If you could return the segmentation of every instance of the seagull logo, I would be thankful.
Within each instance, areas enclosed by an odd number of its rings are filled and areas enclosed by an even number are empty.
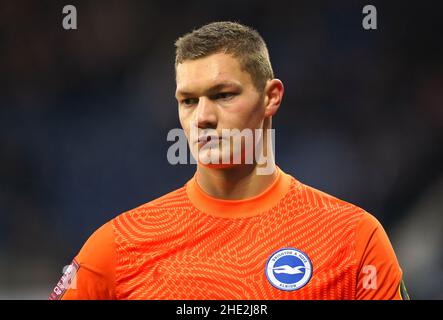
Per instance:
[[[266,263],[265,272],[267,278],[270,284],[278,290],[289,291],[299,290],[309,283],[310,280],[313,273],[313,267],[308,255],[302,251],[291,247],[287,247],[276,251],[270,255]]]
[[[274,267],[273,269],[274,273],[281,274],[288,274],[292,275],[299,274],[303,274],[303,271],[299,270],[302,269],[307,269],[303,266],[300,266],[292,267],[288,265],[281,265],[283,266]]]

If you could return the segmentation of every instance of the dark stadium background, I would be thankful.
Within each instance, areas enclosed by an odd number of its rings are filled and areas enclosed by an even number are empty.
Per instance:
[[[166,159],[166,152],[171,143],[166,141],[167,131],[179,127],[174,91],[174,39],[204,23],[220,20],[235,20],[255,27],[267,41],[276,76],[284,82],[286,91],[283,104],[275,119],[277,164],[301,181],[366,209],[382,222],[395,248],[411,297],[417,299],[443,299],[443,47],[442,42],[443,8],[439,1],[390,2],[386,1],[242,1],[234,0],[188,1],[41,1],[5,0],[0,3],[0,299],[46,299],[61,275],[62,267],[70,262],[90,234],[105,222],[119,214],[181,186],[193,175],[192,165],[170,166]],[[362,7],[367,4],[375,5],[378,11],[378,30],[367,31],[362,28]],[[69,4],[75,5],[78,12],[78,30],[67,31],[62,28],[62,7]]]

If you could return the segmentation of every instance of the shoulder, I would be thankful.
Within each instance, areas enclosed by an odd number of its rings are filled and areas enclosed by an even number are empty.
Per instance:
[[[356,234],[355,249],[355,260],[357,268],[357,288],[356,299],[402,299],[408,297],[402,295],[401,287],[402,271],[388,236],[380,222],[375,217],[367,212],[360,220]]]
[[[170,213],[174,212],[174,210],[186,207],[190,205],[186,192],[186,187],[184,186],[162,196],[122,213],[116,217],[112,221],[115,227],[116,222],[127,219],[137,219],[145,217],[160,215],[164,213]]]
[[[369,238],[375,234],[379,232],[385,233],[385,231],[379,220],[376,217],[369,213],[365,211],[363,211],[363,213],[359,221],[358,228],[358,235],[363,238]]]
[[[362,264],[363,262],[368,263],[368,260],[377,260],[380,258],[384,258],[387,260],[391,260],[396,261],[396,257],[392,245],[386,232],[379,220],[369,213],[365,212],[359,221],[356,233],[356,259]]]
[[[362,252],[368,249],[368,243],[376,245],[381,249],[387,251],[392,251],[390,242],[386,233],[381,223],[375,216],[356,205],[337,198],[307,185],[301,184],[300,189],[300,198],[303,203],[319,215],[328,220],[335,218],[340,221],[344,220],[352,221],[357,251]]]
[[[181,187],[151,201],[143,205],[143,207],[168,207],[175,206],[181,203],[185,203],[189,201],[187,201],[186,185]]]
[[[322,209],[329,215],[334,213],[355,218],[356,224],[356,231],[360,236],[364,235],[368,236],[377,231],[384,231],[383,227],[376,217],[359,206],[338,198],[327,193],[319,190],[307,185],[302,184],[301,187],[302,198],[311,206],[318,209]]]
[[[298,182],[296,188],[292,188],[293,196],[293,206],[298,207],[301,212],[315,222],[315,227],[322,231],[327,230],[332,233],[333,232],[335,237],[343,239],[343,245],[345,245],[351,250],[355,250],[356,246],[360,248],[369,241],[371,235],[378,231],[383,230],[380,223],[375,217],[359,206],[343,200],[305,184]]]
[[[189,219],[189,213],[193,207],[187,196],[186,190],[186,186],[182,187],[153,200],[127,211],[120,214],[112,220],[112,226],[115,234],[117,246],[117,252],[123,246],[130,243],[140,245],[140,243],[160,238],[176,230]]]
[[[116,236],[120,235],[119,227],[122,223],[126,224],[131,221],[139,221],[149,219],[150,217],[159,222],[158,218],[165,212],[170,212],[176,208],[186,206],[187,202],[185,187],[181,187],[160,197],[124,212],[118,215],[95,230],[87,240],[76,258],[79,263],[84,261],[93,262],[98,265],[102,264],[106,264],[108,259],[104,259],[104,257],[112,257],[115,253],[115,248]]]
[[[96,230],[87,240],[80,251],[76,258],[77,261],[80,265],[87,264],[92,267],[95,267],[99,269],[105,269],[111,265],[112,260],[114,260],[115,252],[115,244],[114,238],[115,238],[113,229],[112,220],[106,223]]]
[[[358,206],[306,185],[302,185],[302,196],[309,205],[310,207],[314,208],[327,219],[334,219],[334,218],[347,221],[352,225],[357,248],[361,249],[364,245],[370,241],[376,241],[382,244],[386,244],[388,238],[383,227],[377,218],[362,208]]]
[[[347,217],[351,219],[355,222],[356,226],[361,219],[369,214],[363,209],[356,205],[338,198],[325,192],[305,184],[298,182],[296,190],[298,200],[303,206],[310,209],[320,215],[322,215],[326,218],[341,217]]]

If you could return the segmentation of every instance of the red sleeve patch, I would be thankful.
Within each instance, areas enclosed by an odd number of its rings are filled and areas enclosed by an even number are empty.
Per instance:
[[[49,298],[49,300],[60,300],[68,289],[74,285],[75,285],[75,277],[77,273],[80,266],[75,259],[74,259],[70,265],[64,268],[64,272],[60,280],[55,287]]]

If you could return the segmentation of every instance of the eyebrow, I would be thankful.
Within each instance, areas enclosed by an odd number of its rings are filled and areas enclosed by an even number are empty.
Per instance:
[[[226,88],[230,88],[241,89],[242,87],[241,85],[231,81],[223,81],[205,90],[205,94],[207,95],[211,95],[221,90]],[[180,96],[183,97],[189,97],[195,95],[191,92],[189,92],[185,90],[178,90],[176,93],[176,97]]]

